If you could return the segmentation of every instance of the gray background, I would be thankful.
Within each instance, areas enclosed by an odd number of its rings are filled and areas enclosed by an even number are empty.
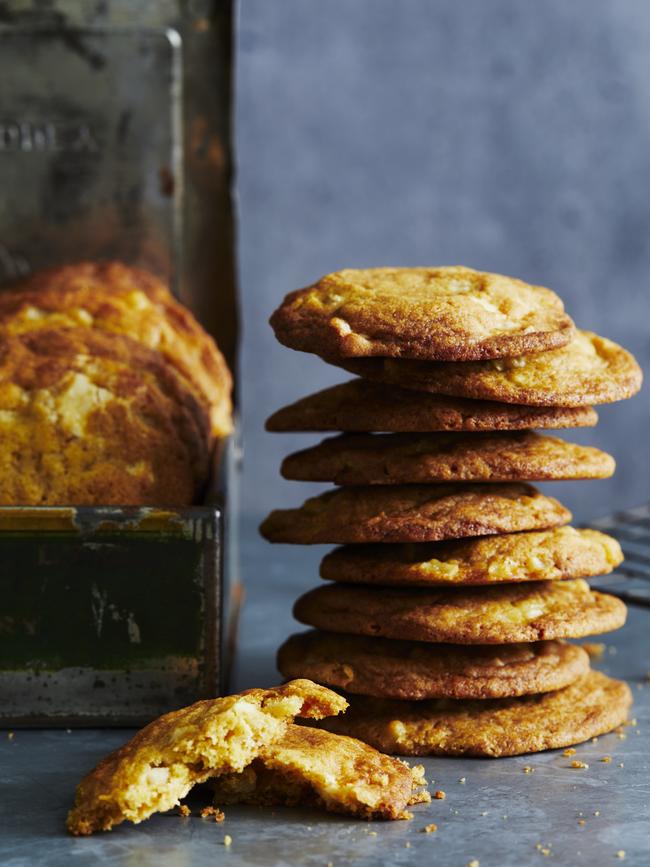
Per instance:
[[[274,507],[298,504],[314,487],[280,481],[277,469],[282,455],[318,437],[264,434],[263,419],[282,404],[345,377],[312,356],[293,352],[276,344],[266,319],[285,293],[339,267],[354,266],[461,263],[507,273],[556,288],[577,322],[626,345],[650,368],[648,281],[650,270],[650,4],[645,0],[548,0],[538,3],[504,0],[241,0],[238,41],[237,96],[238,187],[240,202],[240,259],[244,331],[242,369],[245,446],[244,512],[255,519]],[[648,400],[646,391],[631,401],[602,408],[599,428],[568,434],[611,451],[618,459],[617,475],[610,481],[555,485],[552,490],[584,520],[648,500]]]

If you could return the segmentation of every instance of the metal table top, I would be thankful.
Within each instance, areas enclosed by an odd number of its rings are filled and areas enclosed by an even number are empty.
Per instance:
[[[614,733],[577,747],[577,758],[589,764],[589,769],[573,770],[561,751],[499,760],[430,759],[424,762],[433,788],[446,791],[446,799],[413,808],[413,821],[365,823],[310,810],[229,807],[222,825],[195,817],[159,816],[137,826],[122,825],[109,834],[81,839],[67,838],[62,826],[78,779],[103,755],[127,739],[125,730],[17,731],[12,739],[0,733],[0,772],[2,799],[0,814],[0,863],[5,867],[101,864],[130,867],[181,867],[219,863],[233,865],[341,865],[345,863],[398,865],[434,863],[440,867],[463,867],[477,860],[481,867],[519,867],[530,864],[591,865],[650,865],[650,688],[649,617],[647,609],[632,607],[625,628],[604,638],[607,650],[596,666],[631,683],[635,699],[634,714],[638,725],[627,727],[624,740]],[[316,565],[323,549],[273,548],[255,539],[252,526],[244,532],[244,567],[248,588],[234,688],[278,682],[273,660],[275,648],[293,628],[289,611],[294,597],[316,582]],[[435,833],[423,833],[424,826],[433,822],[439,827]],[[224,846],[224,835],[232,837],[232,845]],[[605,755],[613,756],[610,764],[599,761]]]

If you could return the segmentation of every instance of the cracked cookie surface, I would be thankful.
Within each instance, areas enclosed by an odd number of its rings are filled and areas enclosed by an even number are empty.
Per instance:
[[[478,271],[462,266],[444,267],[349,269],[327,275],[313,285],[289,294],[270,320],[279,341],[292,348],[330,357],[387,356],[451,361],[496,358],[546,350],[564,345],[572,336],[574,327],[559,297],[549,289],[528,284],[515,278]]]

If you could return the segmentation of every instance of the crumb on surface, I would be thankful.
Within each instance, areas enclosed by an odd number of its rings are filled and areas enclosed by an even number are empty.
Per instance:
[[[622,762],[621,761],[618,765],[619,768],[624,768],[624,763]]]
[[[601,757],[600,762],[605,763],[611,763],[612,761],[612,757],[608,755]]]
[[[178,806],[177,814],[182,817],[187,817],[191,815],[191,812],[188,806],[184,804]]]
[[[568,757],[575,755],[577,751],[576,749],[571,747],[571,748],[564,749],[563,754],[563,756]]]
[[[573,760],[569,766],[573,769],[588,769],[589,765],[586,763],[582,761],[578,760]]]
[[[458,782],[461,784],[465,784],[466,782],[466,777],[463,777],[458,780]]]
[[[526,774],[530,774],[534,773],[535,769],[531,766],[527,765],[528,766],[524,766],[523,771]]]
[[[434,793],[433,797],[438,800],[443,800],[446,798],[446,794],[444,791],[440,790],[436,790]]]
[[[232,843],[232,838],[230,835],[226,834],[224,837],[223,841],[223,845],[226,847],[230,847]]]
[[[430,823],[425,826],[422,830],[422,832],[428,834],[436,832],[438,827],[436,823]]]
[[[225,818],[225,814],[220,810],[212,806],[208,806],[201,809],[200,814],[201,818],[214,818],[214,821],[218,823],[222,822]]]
[[[468,867],[480,867],[480,863],[478,859],[473,859],[465,866]]]
[[[593,815],[596,817],[600,816],[600,811],[598,810],[596,811],[594,811]]]
[[[591,659],[599,659],[604,655],[606,648],[605,643],[599,642],[585,642],[580,646],[584,649]]]
[[[586,824],[586,820],[584,819],[579,819],[578,821],[578,825],[581,826],[585,826]]]
[[[9,740],[13,740],[15,736],[15,734],[13,731],[9,731],[7,734],[7,739]]]
[[[626,856],[625,850],[618,850],[616,853],[616,857],[621,860],[625,859],[625,854]]]

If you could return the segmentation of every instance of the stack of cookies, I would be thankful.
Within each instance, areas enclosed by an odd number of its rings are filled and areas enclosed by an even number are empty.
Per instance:
[[[0,505],[183,505],[201,501],[217,443],[232,430],[231,377],[224,359],[214,341],[158,278],[118,262],[80,262],[35,273],[0,292]]]
[[[500,756],[567,746],[613,729],[626,720],[631,701],[628,686],[591,670],[587,652],[570,640],[622,627],[627,611],[619,599],[591,590],[585,579],[611,572],[623,559],[617,541],[601,533],[569,527],[571,514],[560,502],[535,490],[530,481],[605,478],[614,473],[614,459],[596,448],[574,444],[535,430],[593,426],[598,418],[591,405],[628,398],[640,389],[642,374],[632,355],[609,340],[575,328],[555,292],[510,278],[459,267],[346,270],[288,296],[270,320],[280,341],[291,348],[311,352],[362,377],[304,398],[272,415],[266,427],[273,431],[336,431],[344,433],[286,458],[281,471],[287,479],[332,482],[340,487],[308,500],[301,508],[273,511],[260,530],[270,542],[343,545],[324,557],[320,576],[329,583],[305,594],[295,603],[295,618],[315,629],[291,637],[279,650],[279,668],[286,677],[307,677],[346,692],[351,709],[326,727],[359,738],[387,752],[406,755],[459,754]]]

